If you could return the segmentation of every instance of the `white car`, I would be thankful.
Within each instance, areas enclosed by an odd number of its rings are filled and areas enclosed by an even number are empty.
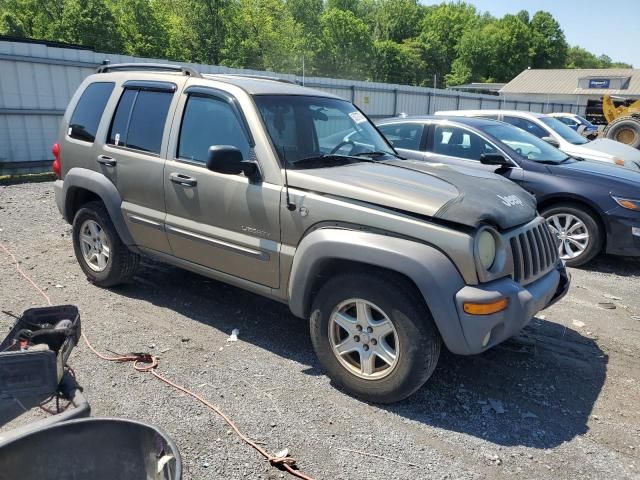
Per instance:
[[[526,111],[506,110],[460,110],[456,111],[438,111],[435,115],[480,117],[503,121],[529,132],[555,146],[568,155],[589,160],[617,164],[640,172],[640,150],[628,146],[613,140],[601,138],[592,141],[588,140],[556,118],[549,115]]]

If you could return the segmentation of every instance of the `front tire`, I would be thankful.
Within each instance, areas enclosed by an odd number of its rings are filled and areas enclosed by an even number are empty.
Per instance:
[[[128,248],[121,240],[114,226],[104,205],[100,202],[89,202],[77,211],[73,223],[73,243],[75,255],[80,266],[90,282],[102,287],[110,287],[124,282],[133,276],[139,263],[139,256],[132,252]]]
[[[391,280],[364,274],[344,274],[330,279],[320,290],[314,299],[310,322],[311,338],[315,352],[322,366],[334,383],[349,393],[366,401],[381,403],[397,402],[411,395],[425,383],[434,371],[440,354],[441,340],[439,333],[423,300],[412,285],[400,278]]]
[[[603,236],[600,228],[592,213],[579,205],[567,203],[550,206],[541,212],[542,216],[546,219],[551,231],[559,240],[559,256],[566,262],[567,266],[574,267],[583,265],[590,261],[601,252],[603,245]]]

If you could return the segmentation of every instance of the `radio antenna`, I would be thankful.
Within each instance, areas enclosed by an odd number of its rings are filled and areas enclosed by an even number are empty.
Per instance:
[[[289,187],[288,176],[288,168],[287,166],[288,162],[286,156],[286,147],[284,144],[282,147],[285,182],[284,181],[286,200],[286,209],[292,212],[296,210],[296,205],[290,201]]]

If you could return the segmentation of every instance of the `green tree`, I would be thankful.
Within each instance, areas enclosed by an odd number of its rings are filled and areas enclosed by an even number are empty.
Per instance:
[[[398,43],[391,40],[380,40],[374,42],[373,49],[373,59],[372,80],[380,82],[419,85],[424,81],[426,74],[426,64],[422,58],[422,53],[420,44],[416,41],[408,41],[404,43]]]
[[[301,62],[302,31],[282,0],[240,0],[238,9],[234,20],[233,35],[229,36],[226,46],[224,63],[229,66],[288,72],[297,71]]]
[[[560,68],[564,67],[567,58],[568,48],[564,33],[559,24],[549,12],[539,11],[534,15],[529,25],[532,35],[532,57],[531,68]]]
[[[360,0],[327,0],[327,10],[333,9],[337,9],[346,11],[350,11],[355,14],[359,12],[360,6]]]
[[[2,12],[0,15],[0,34],[19,37],[23,37],[27,36],[26,31],[22,22],[17,16],[9,12]]]
[[[613,62],[611,58],[606,55],[597,56],[594,54],[578,46],[573,46],[568,49],[566,64],[567,68],[575,68],[579,69],[584,68],[633,68],[630,64],[619,62]]]
[[[91,46],[100,51],[118,53],[123,51],[123,43],[121,35],[114,17],[104,0],[65,0],[59,27],[60,37],[62,41]]]
[[[413,38],[418,36],[420,32],[420,24],[422,19],[423,9],[417,0],[374,0],[368,8],[372,13],[366,20],[370,22],[375,40],[390,40],[400,43],[407,39]]]
[[[458,58],[454,62],[451,73],[447,77],[447,84],[451,85],[473,81],[508,81],[528,67],[531,54],[530,50],[531,34],[528,27],[519,16],[512,15],[506,15],[501,19],[486,23],[481,29],[471,29],[466,32],[460,42]]]
[[[118,22],[119,30],[123,40],[124,53],[129,55],[151,57],[162,57],[167,55],[168,39],[168,33],[158,11],[155,7],[154,3],[148,0],[114,0],[111,9]]]
[[[423,45],[424,59],[429,66],[429,76],[437,75],[438,78],[443,78],[445,74],[450,72],[454,61],[458,56],[459,45],[465,33],[472,30],[477,30],[482,20],[473,5],[462,2],[457,3],[445,3],[428,8],[425,12],[421,27],[420,40]]]
[[[372,41],[366,24],[351,11],[331,8],[324,12],[320,19],[321,29],[321,49],[318,55],[317,66],[324,76],[337,76],[341,78],[357,78],[366,79],[371,70],[369,63],[372,47]]]

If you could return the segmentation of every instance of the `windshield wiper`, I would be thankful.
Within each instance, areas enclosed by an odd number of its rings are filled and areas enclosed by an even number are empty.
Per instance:
[[[367,151],[365,152],[361,152],[351,155],[359,157],[362,156],[378,157],[388,155],[404,160],[405,158],[395,153],[384,151]]]
[[[331,160],[336,160],[340,161],[344,164],[354,162],[359,162],[378,163],[374,161],[375,160],[358,157],[354,155],[323,154],[319,155],[306,157],[290,163],[295,167],[306,164],[320,163],[327,162],[327,166],[332,164]]]

